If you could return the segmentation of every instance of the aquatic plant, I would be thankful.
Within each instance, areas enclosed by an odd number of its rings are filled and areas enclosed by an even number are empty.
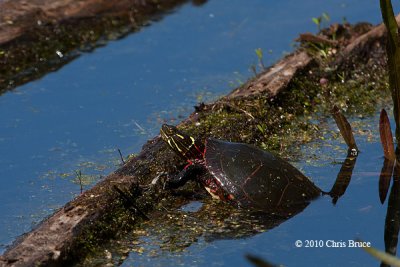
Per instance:
[[[352,130],[350,123],[347,121],[346,117],[342,114],[337,106],[334,106],[332,110],[332,114],[341,134],[345,141],[349,149],[350,150],[354,150],[354,153],[357,153],[358,150]]]
[[[382,261],[382,262],[391,266],[400,266],[400,259],[392,255],[382,251],[376,249],[372,247],[363,247],[364,250],[374,257]]]
[[[398,143],[400,139],[400,127],[399,129],[400,121],[399,107],[400,105],[400,39],[398,33],[398,26],[394,14],[392,5],[390,0],[380,0],[380,5],[383,21],[386,27],[388,32],[387,52],[388,60],[389,84],[393,100],[394,118],[396,124],[396,128],[395,135]]]
[[[382,261],[381,267],[387,264],[394,266],[400,266],[400,259],[395,257],[397,249],[400,223],[399,216],[400,216],[399,195],[400,164],[395,154],[399,155],[398,149],[394,153],[394,147],[390,124],[386,111],[383,108],[380,115],[379,129],[384,155],[384,161],[379,180],[379,196],[382,204],[385,202],[392,177],[393,177],[393,183],[388,202],[384,233],[385,248],[386,252],[382,252],[370,247],[364,248],[368,253]],[[396,125],[395,137],[398,143],[400,139],[400,119],[399,115],[400,95],[400,39],[398,33],[398,27],[390,0],[380,0],[380,5],[383,21],[388,33],[386,51],[387,49],[387,61],[389,76],[389,85],[391,92],[393,102],[394,118]]]
[[[255,48],[255,52],[257,56],[259,65],[262,71],[263,71],[265,70],[265,66],[263,62],[263,52],[261,48],[257,48],[256,50]]]
[[[81,170],[77,170],[79,171],[75,171],[76,175],[76,179],[78,180],[80,187],[80,191],[82,195],[83,191],[83,182]]]
[[[313,17],[312,20],[317,26],[318,27],[318,31],[320,31],[322,27],[323,22],[329,22],[330,20],[330,15],[329,17],[328,13],[324,12],[318,17]]]

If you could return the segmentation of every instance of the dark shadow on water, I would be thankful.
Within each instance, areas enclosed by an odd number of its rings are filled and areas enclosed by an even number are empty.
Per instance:
[[[122,240],[112,242],[99,249],[100,252],[113,248],[112,255],[112,264],[121,265],[128,256],[132,257],[131,252],[138,252],[141,257],[148,257],[178,254],[199,241],[210,243],[220,240],[248,238],[270,230],[301,213],[312,202],[306,202],[299,205],[284,207],[266,212],[238,209],[226,203],[214,201],[207,195],[197,195],[193,200],[193,194],[188,194],[180,205],[180,209],[164,207],[158,212],[151,215],[150,220],[139,226],[137,230],[127,236]],[[332,197],[333,204],[337,202],[339,198],[343,196],[350,182],[357,155],[350,151],[343,164],[331,191],[327,193]],[[93,266],[95,262],[105,264],[111,261],[96,253],[79,266]],[[142,247],[146,247],[146,253],[140,253]]]
[[[379,179],[379,195],[381,203],[384,204],[389,190],[391,180],[393,180],[389,196],[385,222],[384,235],[385,250],[388,254],[395,255],[397,254],[397,248],[399,231],[400,221],[400,178],[399,151],[397,147],[395,154],[395,151],[389,118],[384,108],[383,110],[382,108],[380,116],[379,126],[381,143],[384,151],[384,159]],[[385,263],[381,261],[381,266],[390,266]]]
[[[357,158],[358,152],[355,150],[349,149],[348,152],[347,156],[345,160],[342,164],[341,168],[337,176],[337,178],[332,188],[329,192],[328,195],[332,196],[332,204],[336,204],[338,200],[345,192],[347,188],[350,183],[353,171]]]
[[[384,235],[385,251],[392,255],[397,255],[397,250],[398,240],[400,221],[400,166],[397,159],[393,170],[393,181],[391,190],[389,196],[386,216],[385,223]],[[381,179],[387,179],[388,175],[384,176],[381,175]],[[380,266],[390,266],[382,262]],[[389,182],[385,182],[390,185],[390,174],[389,178]],[[384,165],[387,160],[385,159]]]
[[[302,205],[297,205],[292,207],[288,207],[288,210],[284,212],[280,210],[275,213],[272,211],[268,213],[260,211],[250,211],[240,210],[232,208],[222,207],[225,210],[229,210],[229,212],[225,212],[219,213],[216,222],[203,233],[203,237],[206,242],[212,242],[217,240],[230,239],[238,239],[250,237],[274,228],[298,214],[302,212],[311,202],[307,202]],[[209,207],[205,204],[203,213],[207,215]],[[227,204],[219,203],[223,206]],[[207,220],[207,217],[203,218]]]
[[[99,15],[92,18],[76,19],[70,19],[58,24],[46,24],[27,32],[20,37],[5,44],[0,45],[0,50],[7,52],[0,57],[0,94],[31,81],[39,79],[49,73],[56,71],[80,56],[83,53],[91,52],[95,49],[105,45],[111,41],[120,39],[130,34],[138,31],[151,23],[162,20],[165,16],[174,12],[180,6],[187,3],[187,0],[177,0],[166,2],[157,8],[144,6],[140,8],[136,7],[139,11],[133,12],[129,10],[122,11],[115,15]],[[206,3],[206,0],[200,1],[192,1],[193,6],[200,6]]]
[[[394,163],[395,162],[384,157],[384,160],[379,180],[379,194],[380,200],[382,204],[385,202],[389,188],[393,172]]]

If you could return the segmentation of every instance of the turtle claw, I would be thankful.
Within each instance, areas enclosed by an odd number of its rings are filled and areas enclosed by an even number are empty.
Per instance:
[[[144,192],[148,191],[156,186],[160,181],[162,176],[167,176],[169,175],[165,172],[161,172],[148,184],[144,185],[140,185],[141,190]],[[166,185],[166,181],[161,181],[162,183],[162,188],[165,189]],[[167,178],[166,180],[168,180]]]

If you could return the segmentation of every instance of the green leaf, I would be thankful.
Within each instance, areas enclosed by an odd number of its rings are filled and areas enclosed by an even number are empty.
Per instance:
[[[312,20],[318,27],[320,25],[321,19],[322,18],[312,18]]]
[[[323,12],[322,14],[322,18],[327,22],[331,21],[330,20],[330,15],[329,17],[328,13]]]
[[[259,124],[257,124],[257,127],[259,131],[263,134],[265,133],[263,132],[265,132],[263,127]]]
[[[394,117],[396,125],[396,132],[395,136],[398,143],[400,140],[400,116],[399,112],[400,102],[400,39],[398,35],[398,26],[394,14],[391,2],[390,0],[380,0],[380,4],[382,15],[383,20],[386,27],[388,31],[388,39],[387,52],[388,56],[389,78],[389,83],[392,95],[394,110]]]
[[[320,55],[324,58],[327,58],[328,56],[327,52],[324,50],[320,49],[319,51]]]
[[[256,50],[255,48],[255,52],[259,60],[261,60],[263,57],[263,52],[261,48],[257,48]]]

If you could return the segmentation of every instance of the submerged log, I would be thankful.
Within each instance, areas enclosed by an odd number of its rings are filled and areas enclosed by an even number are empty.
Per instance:
[[[173,6],[184,1],[175,1],[171,0],[162,2],[154,0],[81,0],[82,1],[70,0],[56,0],[52,1],[46,0],[30,0],[29,2],[24,0],[8,0],[4,1],[0,1],[0,45],[11,41],[26,34],[42,25],[51,24],[55,25],[63,22],[86,18],[92,18],[96,16],[111,16],[131,14],[133,21],[136,17],[154,13],[164,8]]]
[[[89,190],[77,197],[40,224],[37,228],[19,238],[0,258],[0,266],[18,266],[59,265],[67,262],[71,262],[85,256],[90,250],[90,245],[95,245],[120,233],[141,219],[141,216],[127,212],[117,192],[113,189],[115,185],[122,189],[133,191],[139,191],[135,199],[138,209],[152,219],[152,211],[156,209],[159,202],[166,198],[172,198],[170,191],[164,190],[157,184],[146,191],[138,189],[138,185],[147,185],[164,172],[174,171],[180,164],[179,159],[175,158],[158,136],[148,142],[143,148],[139,155],[128,161],[122,167]],[[291,85],[302,75],[312,73],[311,67],[314,63],[316,71],[320,66],[319,60],[307,53],[307,49],[302,49],[287,56],[247,83],[215,103],[199,106],[182,124],[192,128],[192,132],[197,130],[199,135],[212,134],[220,137],[229,135],[230,140],[238,139],[245,141],[263,140],[277,128],[281,125],[281,113],[272,113],[266,116],[265,111],[270,100],[274,99],[273,103],[267,107],[274,109],[277,105],[277,110],[284,109],[285,117],[292,118],[291,114],[304,114],[304,109],[295,110],[293,100],[290,96]],[[249,134],[241,135],[238,127],[251,129]],[[265,127],[264,117],[273,118],[272,122]],[[357,38],[352,41],[364,45],[370,44]],[[224,112],[222,117],[215,117],[216,110]],[[310,88],[302,88],[306,95],[311,94]],[[339,54],[343,51],[347,51],[345,47],[339,47]],[[342,61],[348,60],[351,55],[342,57]],[[261,108],[256,107],[253,101],[258,101]],[[227,129],[226,124],[232,125],[232,129]],[[216,120],[220,125],[213,126]],[[299,103],[301,109],[306,105]],[[384,43],[383,39],[379,39],[379,43]],[[312,76],[314,80],[320,76]],[[234,116],[228,116],[235,111]]]
[[[39,78],[49,72],[57,69],[77,57],[82,50],[87,51],[104,44],[105,41],[123,37],[128,33],[136,31],[154,19],[160,19],[163,14],[188,1],[189,0],[82,0],[78,1],[72,0],[0,0],[0,93],[23,83]]]

